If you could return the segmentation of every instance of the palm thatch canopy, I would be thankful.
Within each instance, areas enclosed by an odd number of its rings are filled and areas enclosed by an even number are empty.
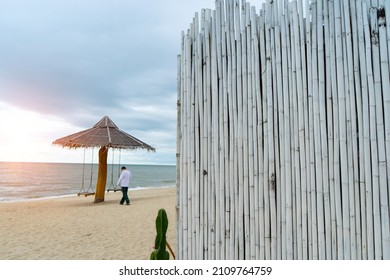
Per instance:
[[[119,149],[145,149],[149,151],[155,151],[155,148],[152,147],[136,138],[121,130],[117,126],[108,116],[104,116],[99,122],[95,124],[92,128],[84,130],[56,140],[52,143],[66,147],[72,148],[91,147],[100,147],[104,146]]]

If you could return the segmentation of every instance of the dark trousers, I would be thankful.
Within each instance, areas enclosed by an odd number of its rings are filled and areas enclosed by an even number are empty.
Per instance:
[[[122,204],[126,201],[127,204],[130,204],[130,201],[128,197],[128,187],[121,187],[122,194],[123,194],[122,198],[120,202],[120,204]]]

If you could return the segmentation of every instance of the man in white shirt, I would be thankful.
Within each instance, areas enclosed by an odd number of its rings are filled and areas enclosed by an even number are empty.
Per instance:
[[[130,184],[132,177],[132,175],[130,171],[125,168],[127,167],[123,166],[121,169],[121,174],[116,185],[121,187],[122,193],[123,194],[120,204],[123,205],[126,200],[126,205],[130,205],[130,201],[128,197],[128,188]]]

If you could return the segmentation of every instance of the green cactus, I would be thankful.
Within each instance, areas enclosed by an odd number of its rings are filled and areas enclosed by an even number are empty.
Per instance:
[[[157,235],[155,241],[154,251],[152,252],[150,256],[150,260],[169,260],[170,255],[168,251],[166,251],[166,247],[167,243],[166,238],[166,234],[168,226],[168,220],[166,212],[164,209],[160,209],[157,216],[156,221],[156,227]]]

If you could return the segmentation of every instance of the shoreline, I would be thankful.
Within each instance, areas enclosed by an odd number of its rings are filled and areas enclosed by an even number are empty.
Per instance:
[[[5,203],[27,202],[30,201],[38,201],[56,199],[70,198],[79,197],[76,192],[71,194],[65,194],[49,196],[44,196],[32,198],[19,198],[12,200],[0,200],[0,204]],[[163,186],[143,187],[133,187],[129,188],[128,192],[139,191],[153,189],[175,188],[177,186],[171,185],[169,186]],[[109,192],[108,193],[106,189],[105,194],[107,195]],[[120,194],[120,191],[116,191],[119,192]]]
[[[105,202],[93,204],[94,197],[80,197],[76,196],[17,201],[0,202],[0,247],[0,260],[148,260],[153,248],[156,234],[155,221],[159,209],[164,208],[167,212],[169,223],[168,227],[167,238],[171,246],[175,252],[176,187],[163,187],[159,188],[136,189],[129,191],[131,206],[119,205],[121,192],[111,193],[105,193]]]

